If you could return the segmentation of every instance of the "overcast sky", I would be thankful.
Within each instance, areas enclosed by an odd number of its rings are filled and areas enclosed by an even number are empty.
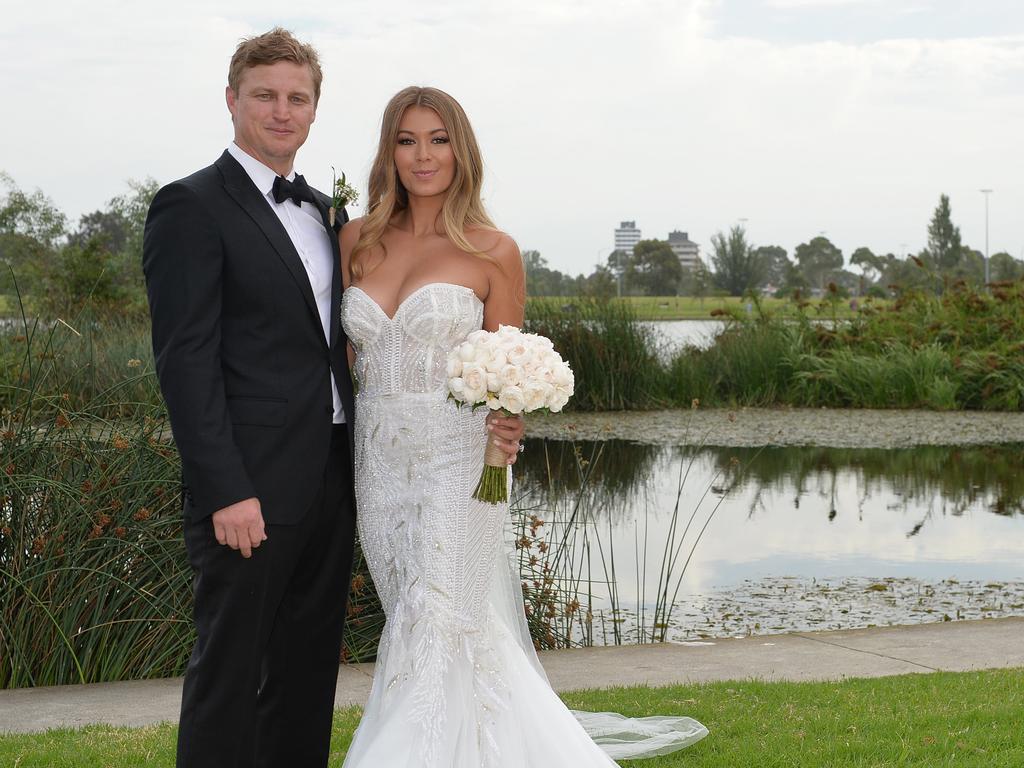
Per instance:
[[[166,183],[212,162],[233,136],[223,94],[229,58],[239,39],[281,24],[318,47],[326,74],[317,121],[295,167],[317,187],[329,188],[332,164],[365,184],[383,106],[405,84],[437,85],[459,99],[477,130],[487,169],[486,202],[497,224],[564,272],[588,272],[611,251],[614,229],[621,220],[635,220],[646,237],[665,238],[671,229],[685,230],[707,252],[711,235],[744,219],[752,242],[793,247],[824,231],[848,256],[861,244],[881,253],[923,248],[927,223],[941,193],[950,194],[954,219],[970,246],[984,249],[984,188],[994,188],[990,201],[990,250],[1024,256],[1024,2],[1013,0],[524,0],[514,3],[479,0],[342,0],[318,3],[202,0],[3,3],[0,66],[4,108],[0,126],[0,166],[25,190],[40,188],[74,219],[126,190],[126,181],[149,176]]]

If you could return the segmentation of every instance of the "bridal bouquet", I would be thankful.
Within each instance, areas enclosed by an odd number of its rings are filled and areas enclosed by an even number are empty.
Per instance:
[[[574,392],[574,376],[570,367],[554,349],[551,341],[543,336],[526,333],[513,326],[500,326],[497,332],[475,331],[449,354],[447,364],[449,396],[457,402],[471,405],[474,409],[483,406],[512,415],[542,410],[560,412]],[[474,498],[493,503],[507,501],[507,464],[504,453],[489,441],[485,454],[485,465]]]

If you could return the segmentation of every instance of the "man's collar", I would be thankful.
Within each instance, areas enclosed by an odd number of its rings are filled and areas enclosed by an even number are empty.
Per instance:
[[[273,170],[240,148],[235,142],[231,142],[226,150],[242,167],[258,189],[264,196],[268,196],[271,192],[274,180],[279,175]],[[294,180],[296,174],[293,168],[286,178],[290,181]]]

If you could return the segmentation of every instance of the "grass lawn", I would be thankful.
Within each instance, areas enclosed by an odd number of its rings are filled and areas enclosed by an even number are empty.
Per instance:
[[[707,725],[711,733],[705,740],[675,755],[626,763],[637,768],[804,768],[881,768],[891,766],[1017,768],[1024,765],[1024,668],[970,673],[942,673],[825,683],[734,682],[658,688],[623,688],[567,694],[563,698],[575,709],[617,711],[631,716],[649,713],[691,715]],[[92,727],[75,731],[53,731],[45,734],[0,736],[0,765],[22,768],[127,768],[131,766],[173,766],[175,726],[165,725],[139,729]],[[357,708],[336,713],[330,766],[340,766],[360,714]]]

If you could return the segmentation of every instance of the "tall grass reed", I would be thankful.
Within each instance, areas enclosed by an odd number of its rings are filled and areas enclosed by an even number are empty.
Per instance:
[[[4,367],[0,387],[0,628],[0,688],[160,677],[183,673],[193,643],[191,577],[181,531],[180,464],[146,350],[124,342],[137,336],[128,332],[115,344],[103,345],[102,323],[45,323],[23,319],[21,327],[4,329]],[[372,660],[383,624],[383,612],[358,549],[342,656],[351,660]]]
[[[710,347],[668,350],[651,325],[636,321],[629,304],[596,300],[537,300],[527,304],[526,329],[549,336],[576,372],[577,395],[569,406],[579,410],[648,409],[662,407],[687,407],[694,398],[709,407],[770,406],[1016,410],[1024,409],[1024,281],[992,284],[990,293],[964,283],[950,284],[940,296],[910,291],[883,305],[867,300],[851,313],[838,306],[838,296],[831,295],[816,303],[802,301],[783,312],[751,297],[752,312],[715,310],[725,325]]]
[[[680,464],[672,509],[652,509],[646,489],[663,452],[655,446],[632,445],[622,446],[613,441],[584,444],[545,441],[527,451],[521,472],[526,482],[520,486],[516,505],[519,512],[518,544],[523,591],[533,635],[539,648],[560,648],[578,645],[665,642],[683,580],[699,544],[725,499],[744,481],[746,467],[758,457],[756,450],[744,462],[734,456],[698,487],[691,473],[700,451],[690,451]],[[632,552],[616,551],[616,527],[638,511]],[[655,541],[648,527],[651,515],[668,514],[667,535]],[[627,594],[619,585],[627,579],[618,569],[631,560],[636,594]],[[699,446],[707,434],[695,438]],[[646,589],[654,581],[653,595]]]

